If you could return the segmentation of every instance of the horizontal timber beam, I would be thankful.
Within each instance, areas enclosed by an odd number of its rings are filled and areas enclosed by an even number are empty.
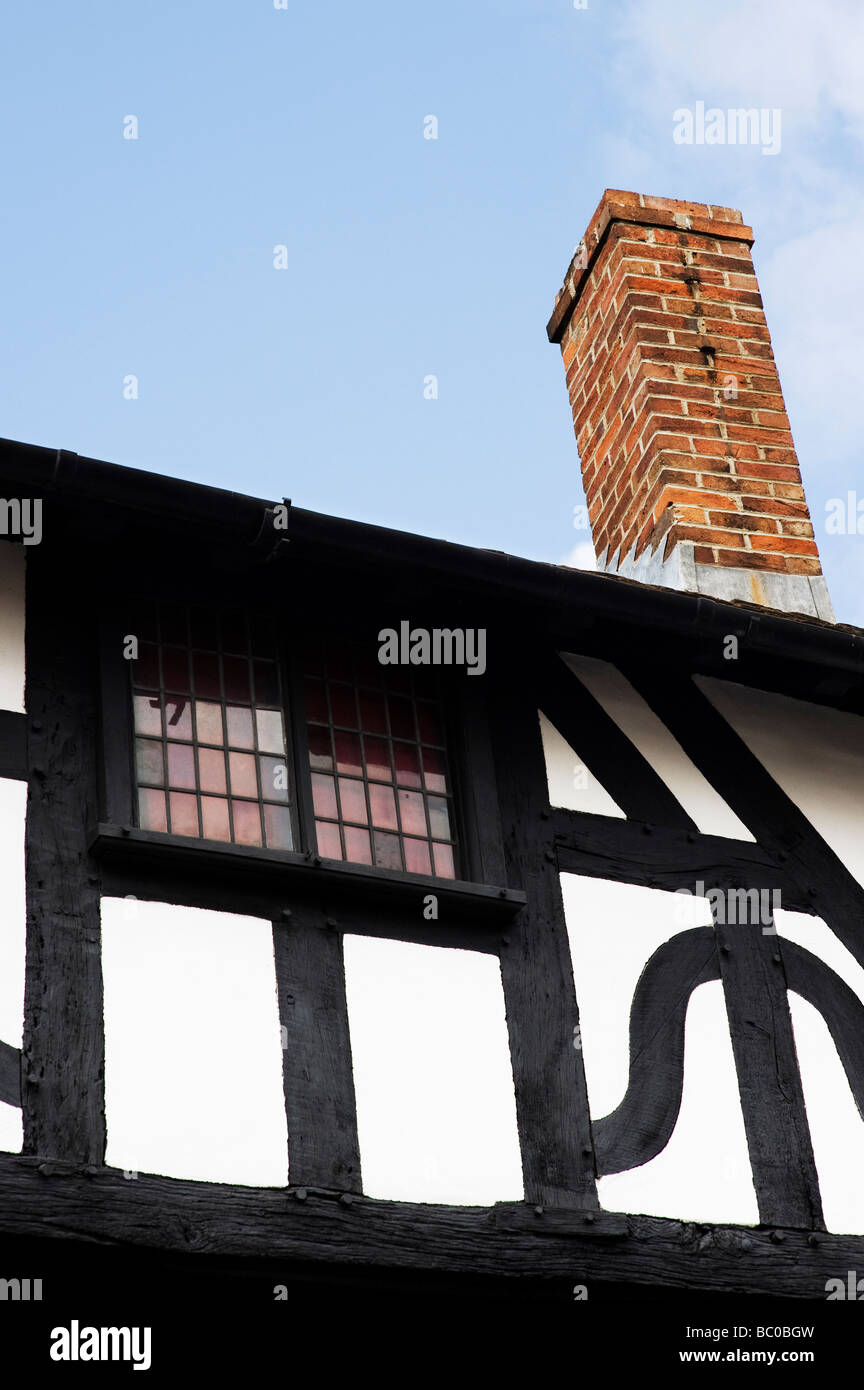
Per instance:
[[[53,1237],[57,1240],[255,1259],[316,1261],[322,1264],[450,1272],[544,1281],[564,1278],[709,1292],[747,1293],[825,1301],[825,1280],[864,1267],[864,1237],[687,1222],[638,1215],[537,1207],[517,1202],[486,1207],[454,1207],[341,1197],[336,1193],[236,1187],[142,1175],[127,1181],[118,1169],[73,1168],[32,1157],[0,1154],[0,1231],[8,1237]]]

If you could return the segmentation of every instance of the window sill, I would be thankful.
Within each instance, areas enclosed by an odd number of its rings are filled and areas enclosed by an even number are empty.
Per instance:
[[[95,857],[130,868],[155,866],[182,872],[213,874],[214,869],[253,873],[257,882],[266,881],[270,888],[284,886],[286,894],[318,894],[323,887],[329,896],[346,898],[355,904],[397,906],[402,903],[416,905],[418,896],[436,895],[440,909],[445,905],[493,925],[509,920],[528,902],[524,891],[325,859],[316,855],[208,841],[100,823],[89,847]]]

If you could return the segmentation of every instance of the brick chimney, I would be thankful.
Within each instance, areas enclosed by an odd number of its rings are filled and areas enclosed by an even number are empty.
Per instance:
[[[549,340],[561,344],[595,550],[601,568],[643,581],[833,619],[750,253],[753,235],[737,210],[607,189],[570,265],[547,329]]]

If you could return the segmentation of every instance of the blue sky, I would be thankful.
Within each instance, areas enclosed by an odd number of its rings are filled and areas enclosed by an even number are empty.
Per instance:
[[[548,560],[587,563],[585,537],[571,526],[582,489],[559,352],[545,341],[545,323],[572,252],[605,186],[734,205],[756,229],[755,259],[815,526],[839,619],[864,624],[863,537],[825,535],[825,501],[864,486],[861,475],[862,167],[864,92],[859,69],[864,13],[854,0],[731,0],[722,6],[673,0],[592,0],[578,11],[570,0],[309,5],[259,0],[73,6],[49,0],[6,13],[0,154],[5,210],[0,233],[4,270],[0,380],[0,434],[264,496],[290,496],[297,505]],[[781,108],[783,145],[775,157],[751,147],[675,145],[672,111],[697,103]],[[123,399],[126,375],[138,376],[139,399]],[[139,139],[123,139],[125,116],[138,117]],[[423,399],[426,375],[438,376],[438,399]],[[425,116],[438,118],[438,140],[423,139]],[[287,269],[273,269],[273,246],[287,247]]]

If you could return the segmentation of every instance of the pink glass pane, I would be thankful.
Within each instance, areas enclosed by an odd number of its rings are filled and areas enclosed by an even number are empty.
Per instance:
[[[395,835],[386,834],[379,831],[374,831],[374,855],[376,865],[386,868],[402,870],[402,861],[399,837]]]
[[[341,860],[343,857],[339,830],[338,826],[322,821],[316,821],[316,831],[318,852],[322,857]]]
[[[322,727],[310,726],[308,733],[309,737],[310,762],[311,768],[328,771],[333,771],[333,761],[331,747],[331,737],[329,729]]]
[[[336,731],[334,737],[337,771],[353,775],[362,775],[363,771],[362,764],[359,735]]]
[[[255,699],[258,704],[274,704],[278,702],[278,684],[275,665],[273,663],[259,660],[254,662],[253,670],[254,674]]]
[[[193,652],[193,673],[195,690],[198,695],[220,698],[221,694],[218,657],[212,653]]]
[[[373,825],[389,829],[398,829],[398,824],[396,814],[396,808],[393,790],[387,786],[370,784],[369,789],[371,816]]]
[[[367,767],[367,774],[370,779],[386,781],[392,780],[392,774],[389,747],[385,740],[364,736],[364,745]]]
[[[293,837],[290,811],[285,807],[267,804],[263,809],[265,833],[265,839],[268,847],[284,849],[292,849]]]
[[[431,834],[433,838],[447,840],[451,839],[448,805],[446,799],[430,796],[427,801]]]
[[[346,846],[346,859],[352,862],[366,864],[372,864],[372,859],[370,841],[368,831],[347,825],[344,830]]]
[[[453,851],[450,845],[435,843],[433,849],[435,872],[439,877],[455,878]]]
[[[362,727],[370,733],[387,734],[386,709],[383,695],[368,691],[360,691],[359,698]]]
[[[421,779],[419,753],[415,745],[406,743],[394,742],[393,752],[396,769],[396,782],[402,785],[412,787],[421,787]]]
[[[354,689],[350,686],[331,684],[329,688],[333,724],[337,726],[343,726],[353,729],[357,728],[357,716],[355,694]]]
[[[252,755],[232,752],[229,755],[229,768],[231,788],[233,796],[247,796],[257,798],[258,792],[255,759]]]
[[[236,843],[248,845],[261,845],[262,839],[260,810],[258,804],[252,802],[232,800],[231,806],[234,825],[234,839]]]
[[[191,688],[190,684],[188,650],[168,647],[162,647],[162,665],[163,687],[167,690],[187,693]]]
[[[196,715],[197,737],[200,742],[222,745],[224,741],[221,706],[214,703],[196,701]]]
[[[226,793],[225,757],[221,750],[205,748],[198,748],[198,760],[200,787],[203,792],[218,793]]]
[[[138,656],[133,665],[133,677],[135,685],[150,689],[158,688],[160,684],[157,654],[157,648],[153,645],[141,642],[138,648]]]
[[[256,714],[258,745],[260,752],[277,753],[285,754],[285,740],[282,713],[278,710],[257,709]]]
[[[404,847],[406,862],[406,867],[409,872],[430,874],[431,870],[431,864],[428,841],[421,839],[404,838]]]
[[[192,739],[192,726],[191,701],[182,696],[169,694],[164,696],[166,731],[167,737],[175,739]]]
[[[316,816],[331,817],[335,819],[338,815],[334,782],[334,778],[315,773],[311,776],[314,808]]]
[[[261,785],[261,794],[264,799],[288,803],[289,797],[288,767],[284,759],[268,756],[261,756],[259,762]]]
[[[234,747],[250,749],[254,747],[254,741],[252,717],[252,711],[248,708],[229,706],[226,708],[228,744]]]
[[[366,824],[368,819],[364,784],[359,780],[344,778],[339,778],[339,792],[343,820],[362,824]]]
[[[145,789],[138,790],[139,824],[142,829],[165,832],[167,828],[165,796],[163,792]]]
[[[227,800],[220,797],[203,796],[201,802],[203,836],[209,839],[227,841],[231,839]]]
[[[174,787],[191,788],[196,787],[194,752],[192,746],[170,743],[167,745],[168,765],[168,777],[169,785]]]
[[[403,738],[412,739],[416,738],[412,703],[407,699],[399,697],[389,696],[388,703],[391,729],[391,733],[394,738]]]
[[[169,795],[171,832],[178,835],[199,836],[197,800],[194,795],[172,792]]]
[[[430,792],[443,792],[447,791],[446,774],[446,768],[443,755],[439,750],[424,747],[422,751],[425,785]]]
[[[429,703],[421,701],[417,705],[417,713],[418,725],[422,742],[432,744],[443,745],[443,738],[436,707]]]
[[[164,783],[162,743],[152,740],[138,738],[136,742],[136,759],[137,781],[159,785]]]
[[[408,791],[399,791],[399,807],[402,829],[405,834],[423,836],[428,833],[424,806],[424,799],[421,793]]]
[[[320,681],[308,679],[305,683],[305,695],[307,719],[313,723],[327,723],[329,719],[324,683]]]
[[[149,735],[160,737],[162,733],[162,721],[161,698],[147,695],[134,695],[134,701],[135,731],[140,734]]]

